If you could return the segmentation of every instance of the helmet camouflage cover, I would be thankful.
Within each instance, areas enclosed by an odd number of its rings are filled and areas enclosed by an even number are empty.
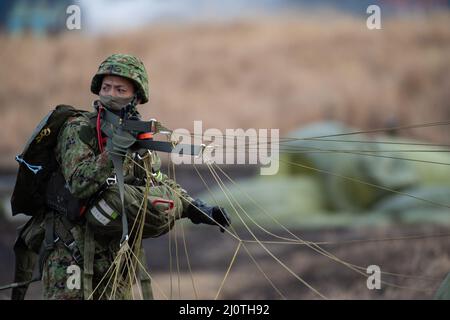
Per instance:
[[[137,88],[137,94],[141,104],[148,102],[149,98],[148,77],[145,67],[142,61],[132,55],[122,54],[113,54],[105,59],[100,65],[97,72],[92,79],[91,86],[91,92],[98,95],[102,84],[102,80],[105,75],[114,75],[123,77],[132,80]]]

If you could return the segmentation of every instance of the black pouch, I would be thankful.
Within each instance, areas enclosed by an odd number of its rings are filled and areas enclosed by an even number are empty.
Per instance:
[[[77,198],[71,193],[67,184],[60,170],[56,170],[56,171],[52,173],[47,187],[46,194],[46,203],[47,207],[54,210],[60,214],[65,215],[69,221],[74,222],[80,222],[83,216],[82,214],[84,210],[85,201]]]

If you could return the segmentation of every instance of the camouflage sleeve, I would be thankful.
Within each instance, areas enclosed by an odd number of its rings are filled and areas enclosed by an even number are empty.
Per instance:
[[[183,213],[181,217],[186,216],[186,212],[188,208],[190,203],[194,201],[194,199],[189,195],[187,191],[180,186],[177,182],[172,179],[171,179],[165,174],[160,171],[157,174],[159,177],[158,181],[162,181],[162,183],[168,186],[175,191],[175,193],[179,196],[183,206]]]
[[[157,181],[168,186],[175,191],[175,193],[179,196],[183,206],[183,213],[185,213],[190,203],[195,200],[189,195],[187,191],[178,184],[175,180],[171,179],[165,174],[161,170],[162,163],[160,158],[156,152],[151,153],[152,158],[151,163],[152,161],[152,170],[155,176],[156,181]]]
[[[89,197],[99,190],[106,180],[113,173],[113,165],[106,152],[99,153],[98,147],[95,137],[92,133],[92,129],[85,118],[71,118],[64,126],[59,135],[56,150],[56,157],[61,167],[62,173],[66,180],[73,195],[81,199]]]

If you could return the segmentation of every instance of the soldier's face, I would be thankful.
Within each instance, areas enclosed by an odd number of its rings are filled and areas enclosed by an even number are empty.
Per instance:
[[[99,94],[104,96],[109,95],[116,97],[120,97],[127,98],[133,96],[135,90],[132,81],[122,77],[118,76],[114,76],[108,75],[103,78],[101,89]]]

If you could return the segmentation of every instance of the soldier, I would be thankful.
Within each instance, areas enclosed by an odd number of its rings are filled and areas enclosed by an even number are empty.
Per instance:
[[[100,97],[94,104],[96,111],[91,114],[82,113],[67,120],[61,129],[54,152],[58,163],[60,181],[56,178],[51,181],[54,185],[49,197],[58,196],[66,185],[72,199],[66,203],[75,203],[76,213],[80,212],[80,217],[70,220],[56,210],[47,213],[42,225],[52,225],[54,232],[46,232],[44,243],[50,248],[43,262],[43,291],[44,299],[86,299],[92,296],[95,300],[105,287],[92,292],[107,271],[119,249],[120,232],[123,226],[121,220],[121,203],[119,187],[114,181],[114,166],[111,160],[111,154],[116,147],[109,142],[105,144],[104,132],[105,128],[101,120],[101,114],[104,109],[119,115],[122,109],[134,101],[140,104],[148,103],[149,95],[147,72],[142,62],[134,56],[122,54],[113,54],[100,64],[99,68],[92,80],[91,91]],[[200,200],[191,198],[186,191],[160,171],[161,162],[156,153],[147,151],[146,156],[150,158],[153,185],[150,189],[149,202],[145,218],[144,237],[157,237],[169,231],[177,219],[188,217],[193,223],[203,223],[225,227],[229,226],[230,220],[223,208],[207,205]],[[146,171],[127,158],[123,163],[125,179],[124,191],[126,215],[131,224],[137,216],[145,190]],[[67,270],[70,265],[78,265],[82,271],[82,285],[77,288],[67,288],[67,280],[70,275]],[[142,159],[142,155],[133,155],[127,154],[137,160]],[[140,116],[135,109],[135,115]]]

